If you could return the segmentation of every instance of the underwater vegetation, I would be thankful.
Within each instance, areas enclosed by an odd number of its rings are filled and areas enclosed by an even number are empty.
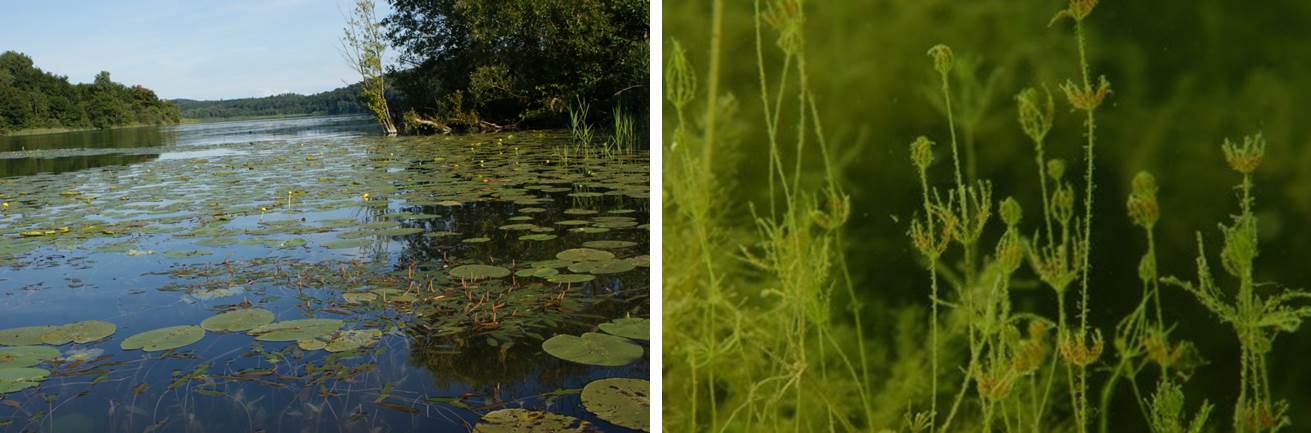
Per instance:
[[[1265,256],[1268,244],[1290,245],[1265,230],[1299,236],[1278,224],[1279,214],[1299,215],[1298,204],[1256,200],[1287,188],[1260,179],[1272,171],[1283,180],[1305,175],[1306,166],[1290,165],[1275,150],[1305,156],[1304,146],[1270,143],[1257,121],[1234,129],[1251,132],[1235,140],[1213,135],[1202,145],[1178,145],[1164,160],[1206,157],[1206,179],[1180,180],[1169,162],[1148,158],[1120,161],[1130,153],[1119,128],[1134,99],[1120,100],[1121,56],[1098,54],[1116,12],[1095,0],[1073,0],[1020,7],[1004,2],[874,2],[879,18],[910,39],[970,33],[938,22],[1004,21],[983,45],[996,52],[997,41],[1017,41],[992,64],[962,51],[961,44],[924,43],[909,60],[866,61],[853,34],[877,32],[883,22],[860,26],[834,18],[861,8],[838,2],[759,0],[751,2],[670,2],[665,15],[701,13],[685,34],[671,30],[665,57],[664,266],[664,419],[666,431],[1051,432],[1268,432],[1296,430],[1310,396],[1280,380],[1297,380],[1294,338],[1311,309],[1311,295],[1270,277],[1299,273],[1285,251]],[[1228,219],[1177,227],[1199,216],[1168,196],[1220,183],[1210,194]],[[863,100],[890,101],[877,112],[828,113],[826,98],[860,107]],[[871,89],[838,85],[898,71],[906,63],[916,71]],[[870,92],[918,90],[912,103]],[[889,38],[869,43],[889,52],[905,51]],[[911,103],[929,108],[931,123],[904,108]],[[808,13],[827,10],[826,21],[814,23]],[[846,44],[841,50],[812,39]]]

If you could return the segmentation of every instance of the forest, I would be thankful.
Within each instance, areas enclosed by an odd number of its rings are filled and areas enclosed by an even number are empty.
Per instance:
[[[176,99],[172,101],[181,109],[182,117],[189,119],[218,119],[299,115],[334,115],[367,113],[366,108],[360,103],[359,92],[359,83],[332,90],[309,95],[290,93],[264,97],[221,100],[206,100]]]
[[[35,66],[31,58],[21,53],[7,51],[0,55],[0,134],[27,129],[47,128],[52,129],[110,128],[115,126],[177,124],[181,117],[178,107],[170,102],[159,99],[153,91],[139,85],[129,86],[112,81],[109,72],[99,72],[92,83],[71,84],[66,77],[43,71]]]
[[[407,113],[409,119],[431,117],[445,123],[517,125],[524,127],[559,127],[568,125],[567,108],[593,107],[599,116],[608,117],[617,111],[636,114],[647,107],[648,47],[649,22],[647,1],[635,0],[604,1],[600,0],[428,1],[398,0],[392,2],[392,13],[381,21],[387,42],[399,52],[398,64],[389,69],[395,77],[389,84],[399,98],[388,97],[393,113]]]

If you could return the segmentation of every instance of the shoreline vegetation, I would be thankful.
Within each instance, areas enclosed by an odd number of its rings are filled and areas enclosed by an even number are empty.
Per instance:
[[[112,81],[108,71],[99,72],[92,83],[71,84],[67,77],[44,71],[34,65],[33,59],[23,54],[12,51],[0,52],[0,134],[21,130],[71,128],[105,128],[137,124],[150,125],[177,124],[181,117],[179,106],[160,98],[151,90],[140,85],[130,86]]]

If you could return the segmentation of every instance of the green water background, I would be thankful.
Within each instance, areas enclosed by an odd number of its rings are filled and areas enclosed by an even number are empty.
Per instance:
[[[1102,1],[1089,19],[1089,60],[1094,74],[1105,74],[1114,92],[1099,109],[1090,318],[1107,333],[1141,296],[1135,266],[1146,245],[1140,230],[1132,226],[1123,208],[1133,175],[1140,170],[1153,171],[1160,184],[1161,222],[1157,224],[1159,273],[1193,279],[1197,231],[1204,233],[1213,263],[1221,245],[1216,225],[1238,210],[1232,188],[1240,178],[1226,167],[1219,145],[1224,140],[1262,131],[1269,143],[1265,163],[1255,177],[1262,247],[1255,278],[1299,288],[1311,286],[1311,228],[1311,145],[1302,105],[1311,95],[1311,3],[1294,1],[1246,2],[1172,1]],[[1012,195],[1025,206],[1026,227],[1042,219],[1033,147],[1017,125],[1013,95],[1026,86],[1055,86],[1077,76],[1077,54],[1070,25],[1046,26],[1064,1],[817,1],[807,3],[806,49],[819,112],[852,197],[853,217],[847,226],[851,267],[860,294],[875,312],[909,304],[927,305],[927,280],[906,235],[909,220],[920,207],[917,181],[909,161],[908,144],[920,134],[941,143],[930,181],[943,188],[951,184],[946,120],[934,106],[938,82],[925,51],[938,42],[952,46],[958,60],[977,60],[980,80],[992,79],[993,93],[972,135],[978,152],[977,175],[993,181],[996,201]],[[740,163],[721,171],[736,172],[732,217],[749,230],[747,203],[766,203],[766,138],[761,115],[751,1],[726,2],[722,84],[739,108],[724,128],[735,138]],[[1175,336],[1194,342],[1206,361],[1186,387],[1192,401],[1208,398],[1219,407],[1213,425],[1226,426],[1238,388],[1239,350],[1234,334],[1181,289],[1162,286],[1167,321],[1179,324]],[[1311,331],[1279,337],[1270,359],[1275,397],[1289,399],[1294,431],[1311,431],[1311,375],[1301,366],[1311,347]],[[710,3],[671,0],[663,5],[667,57],[671,37],[682,42],[704,88],[709,53]],[[1066,159],[1071,172],[1082,173],[1082,117],[1069,111],[1063,95],[1057,94],[1057,123],[1048,138],[1047,155]],[[1022,293],[1016,309],[1054,312],[1049,293]],[[1144,428],[1130,399],[1119,398],[1110,418],[1134,420],[1133,431]],[[874,335],[888,334],[894,320],[871,313],[865,323]],[[775,76],[778,63],[767,32],[767,70]],[[785,104],[784,118],[795,117],[795,104]],[[665,103],[665,119],[673,118],[673,108]],[[1026,266],[1018,278],[1034,278]],[[1221,287],[1233,285],[1224,275]]]

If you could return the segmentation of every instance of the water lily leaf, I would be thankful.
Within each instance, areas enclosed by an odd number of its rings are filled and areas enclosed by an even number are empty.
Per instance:
[[[638,245],[636,242],[615,240],[597,240],[593,241],[584,242],[583,246],[590,248],[601,249],[617,249],[626,248]]]
[[[198,326],[186,325],[169,327],[143,332],[129,337],[120,343],[120,347],[124,350],[140,349],[148,352],[174,349],[186,346],[201,340],[205,334],[204,329]]]
[[[208,300],[236,295],[245,293],[245,289],[240,286],[233,286],[235,287],[219,288],[204,290],[197,290],[190,295],[200,300]]]
[[[207,250],[171,250],[164,253],[165,256],[173,258],[179,258],[199,256],[207,256],[213,254]]]
[[[555,239],[558,237],[556,235],[548,234],[532,234],[530,235],[524,235],[519,237],[518,240],[541,241],[545,241]]]
[[[599,324],[599,328],[603,331],[609,334],[622,337],[639,340],[648,340],[650,335],[649,319],[643,318],[618,318],[606,323]]]
[[[343,352],[358,349],[364,347],[371,346],[379,340],[382,334],[381,330],[375,329],[368,329],[364,330],[349,330],[341,332],[328,343],[325,348],[328,352]]]
[[[294,341],[311,339],[328,335],[338,330],[343,324],[342,320],[332,319],[300,319],[273,323],[254,328],[247,333],[255,337],[258,341]]]
[[[99,357],[104,354],[104,349],[96,348],[85,348],[81,349],[71,349],[62,359],[68,362],[90,361]]]
[[[343,299],[347,302],[352,304],[365,303],[371,302],[377,300],[378,296],[377,294],[369,292],[348,292],[343,294]]]
[[[609,261],[596,262],[588,272],[595,274],[611,274],[627,272],[636,268],[636,265],[630,261],[626,260],[607,260]]]
[[[603,420],[622,427],[643,431],[649,431],[650,393],[650,384],[647,380],[623,378],[607,378],[588,383],[583,389],[580,396],[584,407]]]
[[[593,275],[587,274],[559,274],[548,277],[547,280],[553,283],[564,284],[589,282],[597,278]]]
[[[200,326],[207,331],[222,332],[232,332],[245,331],[271,323],[274,319],[274,314],[268,310],[257,308],[246,308],[222,313],[208,318],[201,322]]]
[[[611,252],[589,248],[576,248],[563,251],[557,254],[556,258],[561,260],[580,261],[599,261],[612,259],[616,256]]]
[[[485,243],[490,241],[492,239],[485,237],[477,237],[464,239],[463,238],[462,242],[471,244],[480,243]]]
[[[44,369],[34,368],[0,368],[0,394],[13,392],[37,386],[40,382],[49,376],[49,371]]]
[[[297,341],[297,346],[304,350],[309,351],[313,351],[322,349],[327,346],[327,342],[319,339],[306,339]]]
[[[542,267],[544,268],[521,269],[515,273],[516,276],[522,278],[532,277],[543,278],[547,278],[559,274],[559,270],[552,268]]]
[[[58,326],[41,336],[41,341],[46,344],[59,345],[75,342],[80,344],[101,340],[113,334],[116,330],[116,326],[108,322],[96,320],[89,320]]]
[[[537,433],[560,432],[581,432],[594,431],[594,427],[589,423],[580,419],[564,415],[560,415],[546,412],[515,408],[497,410],[484,415],[474,429],[474,433]]]
[[[0,345],[15,346],[25,346],[41,344],[43,335],[56,328],[55,326],[31,326],[27,327],[13,328],[0,330]]]
[[[628,364],[640,358],[644,352],[643,348],[627,339],[605,334],[588,332],[578,336],[562,334],[555,336],[541,343],[543,350],[555,357],[569,361],[583,364],[605,366],[619,366]]]
[[[345,240],[331,241],[323,243],[322,246],[329,249],[336,249],[359,248],[367,247],[374,242],[370,239],[351,239],[349,240]]]
[[[18,346],[10,347],[0,348],[0,368],[7,368],[30,367],[38,364],[42,362],[58,359],[61,355],[58,349],[47,346]]]
[[[502,267],[489,265],[473,264],[458,266],[450,270],[450,276],[454,278],[469,279],[477,279],[502,278],[510,275],[510,270]]]

